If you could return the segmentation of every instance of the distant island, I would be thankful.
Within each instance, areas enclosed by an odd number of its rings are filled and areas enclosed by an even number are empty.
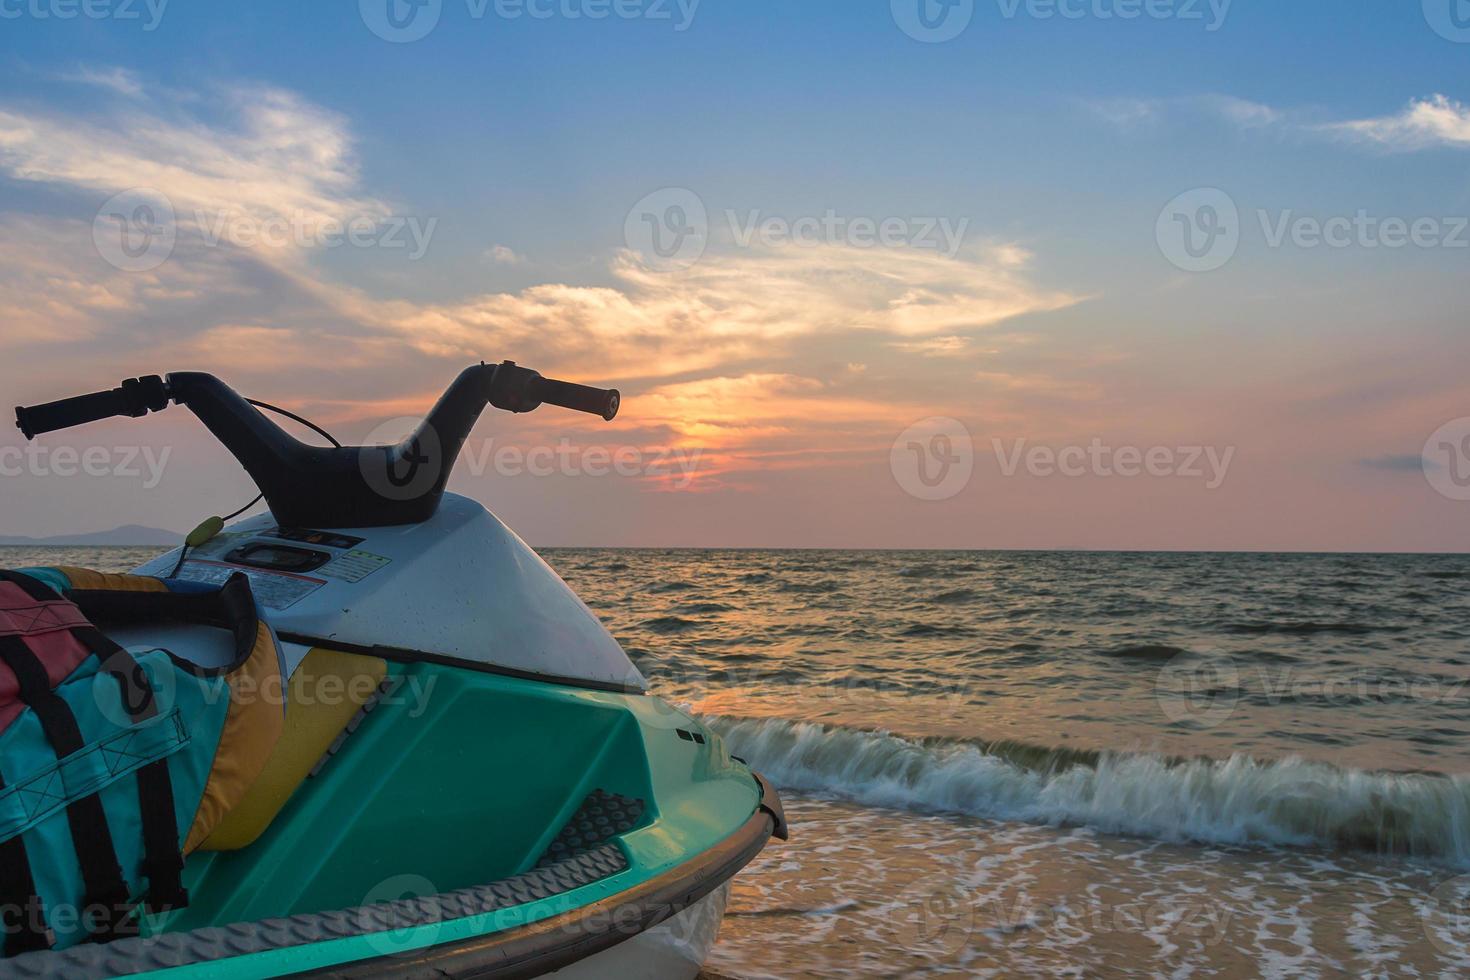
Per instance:
[[[137,525],[125,525],[109,530],[41,537],[0,535],[0,546],[34,547],[49,546],[95,547],[118,546],[177,546],[185,535],[167,530]]]

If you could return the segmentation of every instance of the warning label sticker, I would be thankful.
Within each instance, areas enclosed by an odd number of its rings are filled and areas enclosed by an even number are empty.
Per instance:
[[[233,549],[246,536],[235,532],[223,532],[201,545],[190,548],[188,553],[192,558],[219,557],[224,555]]]
[[[386,557],[359,550],[353,550],[343,554],[316,570],[317,574],[333,579],[354,583],[359,582],[374,572],[391,563],[391,559]]]
[[[245,567],[217,562],[189,559],[177,577],[189,581],[222,585],[234,574],[241,573],[248,577],[256,600],[264,607],[272,609],[285,609],[327,584],[326,580],[298,575]]]

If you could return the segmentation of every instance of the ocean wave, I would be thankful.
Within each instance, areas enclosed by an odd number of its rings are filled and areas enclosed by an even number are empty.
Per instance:
[[[679,633],[698,628],[704,624],[676,616],[664,616],[644,621],[639,625],[644,629],[657,634],[666,634]]]
[[[677,607],[679,611],[692,614],[702,614],[721,613],[734,611],[735,607],[724,603],[708,601],[687,603]]]
[[[1470,777],[1352,770],[1296,758],[1260,761],[1239,754],[1223,760],[1178,758],[1145,753],[1091,752],[1014,743],[904,738],[890,734],[785,720],[709,716],[704,721],[723,735],[729,748],[783,788],[828,794],[867,805],[1056,825],[1080,826],[1171,841],[1328,848],[1412,856],[1460,867],[1470,867]]]
[[[837,587],[837,580],[831,579],[825,579],[816,581],[804,582],[783,581],[777,584],[776,591],[797,594],[814,594],[818,595],[832,593]]]
[[[962,636],[970,634],[973,630],[969,626],[962,624],[944,625],[927,622],[921,622],[910,624],[898,632],[899,636],[911,638],[954,636]]]
[[[1136,644],[1100,651],[1103,655],[1118,659],[1146,661],[1153,662],[1170,661],[1177,657],[1191,653],[1187,649],[1165,644]]]
[[[1278,634],[1294,636],[1307,636],[1319,634],[1333,634],[1355,636],[1369,635],[1378,632],[1401,632],[1405,627],[1354,623],[1309,622],[1246,622],[1225,624],[1223,632],[1239,634]]]
[[[910,578],[921,578],[946,577],[952,575],[952,570],[939,568],[926,564],[901,567],[895,572],[899,577]]]

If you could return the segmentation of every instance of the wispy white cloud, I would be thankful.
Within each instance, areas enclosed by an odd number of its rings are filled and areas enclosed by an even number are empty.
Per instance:
[[[359,179],[346,120],[280,89],[240,87],[224,92],[221,102],[230,122],[221,126],[178,115],[146,101],[128,111],[90,120],[36,113],[0,111],[0,172],[16,180],[48,183],[109,194],[144,187],[167,198],[184,226],[195,212],[247,215],[258,220],[287,217],[309,228],[331,220],[381,215],[387,210],[381,201],[354,193]],[[112,81],[126,87],[131,79],[123,74]]]
[[[779,355],[804,337],[870,332],[903,339],[979,329],[1023,314],[1057,309],[1079,302],[1074,294],[1038,287],[1028,274],[1029,252],[1005,244],[954,260],[930,250],[791,245],[708,254],[691,270],[671,273],[648,267],[634,253],[622,252],[612,265],[616,286],[538,285],[516,293],[487,294],[460,303],[420,308],[396,325],[421,350],[437,356],[475,356],[495,345],[540,349],[559,358],[620,366],[647,376],[706,370],[733,361]]]
[[[1147,98],[1112,98],[1108,99],[1091,100],[1085,103],[1087,110],[1100,119],[1118,128],[1130,128],[1158,122],[1166,105],[1163,100]]]
[[[1228,95],[1211,94],[1198,97],[1196,104],[1208,111],[1212,111],[1228,121],[1245,128],[1273,125],[1283,121],[1284,117],[1280,111],[1267,105],[1249,100]]]
[[[1395,150],[1406,151],[1442,146],[1470,147],[1470,107],[1439,93],[1425,98],[1413,100],[1397,114],[1331,124],[1325,128],[1334,132]]]
[[[64,72],[56,76],[61,81],[94,86],[110,90],[123,96],[136,97],[143,94],[144,87],[138,75],[130,70],[118,67],[84,67],[72,72]]]
[[[922,340],[893,342],[890,346],[903,352],[929,357],[941,357],[958,355],[968,350],[970,343],[969,338],[961,336],[941,336]]]
[[[518,265],[524,263],[524,258],[507,245],[497,244],[485,252],[485,257],[495,264],[508,265]]]
[[[1127,129],[1159,123],[1172,113],[1215,116],[1242,128],[1272,125],[1284,121],[1284,113],[1264,104],[1226,94],[1207,93],[1166,98],[1116,98],[1087,101],[1085,105],[1094,116],[1118,128]]]
[[[1158,123],[1173,113],[1203,115],[1219,118],[1241,129],[1284,128],[1306,133],[1329,134],[1400,151],[1410,151],[1443,146],[1470,147],[1470,106],[1441,94],[1411,100],[1400,112],[1391,115],[1325,123],[1303,111],[1283,109],[1229,95],[1207,94],[1163,99],[1110,99],[1085,103],[1089,111],[1098,118],[1123,130]]]

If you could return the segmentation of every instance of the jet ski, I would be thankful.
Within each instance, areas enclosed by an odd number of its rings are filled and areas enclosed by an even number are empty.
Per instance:
[[[12,601],[0,691],[18,693],[13,716],[0,704],[0,798],[50,784],[50,804],[0,813],[0,864],[11,889],[23,863],[37,919],[25,936],[14,935],[8,910],[1,975],[65,978],[148,974],[171,978],[328,977],[695,977],[715,940],[732,879],[787,826],[776,791],[699,721],[650,693],[645,679],[593,613],[527,545],[478,502],[445,491],[460,448],[486,406],[521,414],[549,404],[614,419],[619,392],[557,381],[510,362],[466,368],[414,432],[396,446],[320,446],[298,441],[263,412],[291,413],[244,398],[212,375],[188,372],[131,379],[116,388],[17,410],[17,424],[27,439],[87,422],[187,406],[257,483],[269,512],[229,524],[212,517],[177,548],[122,576],[65,568],[2,573]],[[61,931],[59,884],[95,859],[98,835],[114,845],[103,865],[124,908],[104,929]],[[105,696],[55,695],[106,674],[119,659],[151,667],[142,710],[108,714]],[[57,629],[83,642],[65,668],[31,669],[32,650],[55,649]],[[106,763],[81,784],[83,751]],[[59,700],[75,715],[69,726],[55,724]],[[166,807],[149,796],[160,784],[171,797]],[[115,751],[125,738],[137,760]]]

